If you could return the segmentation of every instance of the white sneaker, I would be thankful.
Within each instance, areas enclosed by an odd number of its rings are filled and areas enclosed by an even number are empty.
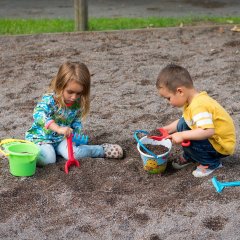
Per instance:
[[[192,173],[195,177],[204,177],[209,175],[217,169],[222,167],[222,163],[220,163],[219,166],[214,169],[208,169],[208,166],[199,165]]]

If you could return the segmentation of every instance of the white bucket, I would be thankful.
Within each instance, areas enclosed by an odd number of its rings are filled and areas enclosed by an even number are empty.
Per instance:
[[[144,170],[145,170],[149,173],[153,174],[154,173],[161,173],[165,171],[167,164],[167,159],[169,154],[172,147],[172,144],[170,140],[168,139],[164,139],[160,141],[155,140],[151,139],[146,136],[145,136],[140,139],[141,143],[145,145],[147,144],[156,145],[160,145],[164,146],[168,148],[168,151],[163,154],[159,155],[157,155],[157,158],[148,154],[144,153],[140,148],[140,144],[138,142],[137,147],[137,148],[141,156],[142,161],[143,159]]]

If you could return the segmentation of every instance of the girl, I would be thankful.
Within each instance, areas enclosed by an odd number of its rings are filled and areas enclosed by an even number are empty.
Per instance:
[[[86,65],[82,63],[78,63],[66,62],[60,66],[59,70],[55,78],[50,82],[49,93],[45,94],[37,105],[34,110],[33,117],[34,121],[30,129],[26,132],[25,137],[28,140],[38,144],[40,148],[40,152],[37,158],[37,164],[42,166],[56,162],[56,154],[68,159],[67,143],[66,138],[71,134],[81,134],[82,130],[81,118],[85,119],[89,111],[90,103],[90,74]],[[102,145],[87,145],[73,146],[74,156],[77,159],[87,157],[104,158],[102,157],[113,158],[123,158],[123,150],[119,145],[113,144],[104,144]]]

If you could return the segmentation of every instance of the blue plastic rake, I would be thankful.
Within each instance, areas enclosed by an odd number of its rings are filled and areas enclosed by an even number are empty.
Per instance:
[[[222,192],[222,190],[226,187],[231,187],[240,186],[240,181],[228,182],[222,182],[218,181],[216,177],[215,176],[212,178],[212,182],[218,193]]]
[[[88,135],[80,134],[76,134],[76,132],[73,136],[72,140],[73,140],[74,143],[75,141],[76,146],[83,145],[87,145],[88,143],[89,138]]]

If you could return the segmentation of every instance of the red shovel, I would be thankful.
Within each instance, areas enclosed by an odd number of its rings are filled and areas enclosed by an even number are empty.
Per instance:
[[[169,136],[169,134],[166,130],[162,128],[160,128],[156,129],[162,134],[159,136],[148,136],[148,138],[155,140],[160,141],[164,139],[168,136]],[[190,146],[190,142],[189,140],[185,140],[180,144],[184,147],[186,147]]]
[[[74,158],[73,151],[72,138],[72,134],[68,137],[67,137],[68,153],[68,158],[69,158],[65,164],[65,172],[67,175],[69,171],[69,167],[73,165],[78,166],[76,167],[80,167],[80,165],[79,161]]]

